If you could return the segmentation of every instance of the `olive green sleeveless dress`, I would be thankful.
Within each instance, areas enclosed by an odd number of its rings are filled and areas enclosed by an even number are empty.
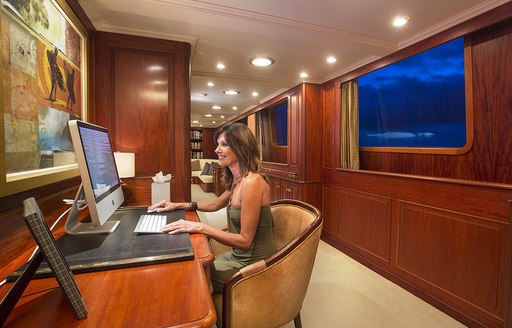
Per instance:
[[[274,225],[272,216],[270,206],[262,206],[260,212],[258,227],[252,244],[250,248],[246,250],[234,248],[227,252],[217,256],[211,266],[211,277],[213,288],[213,293],[222,293],[224,281],[230,276],[241,268],[276,253],[276,244],[274,236]],[[241,225],[241,208],[229,205],[227,208],[227,213],[228,231],[234,233],[240,233]]]

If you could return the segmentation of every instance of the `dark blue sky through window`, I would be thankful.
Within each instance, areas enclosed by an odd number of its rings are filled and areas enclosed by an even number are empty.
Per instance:
[[[359,98],[359,139],[360,147],[403,147],[462,148],[466,142],[466,118],[464,68],[464,39],[462,37],[367,74],[358,78]]]
[[[275,108],[275,116],[277,145],[282,146],[287,146],[287,129],[288,123],[287,118],[288,110],[287,112],[288,106],[287,102],[286,102]]]

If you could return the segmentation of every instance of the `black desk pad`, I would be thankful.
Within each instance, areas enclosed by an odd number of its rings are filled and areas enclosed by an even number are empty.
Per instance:
[[[181,233],[172,235],[160,233],[156,234],[132,234],[141,215],[146,213],[146,208],[119,208],[109,220],[121,220],[115,232],[108,234],[86,235],[64,235],[58,239],[57,243],[73,273],[79,273],[112,269],[117,268],[136,266],[194,259],[194,255],[189,234]],[[167,223],[186,218],[183,209],[170,212],[159,213],[167,216]],[[33,277],[47,277],[53,274],[44,260]],[[7,281],[15,281],[21,274],[27,265],[24,265],[7,277]]]

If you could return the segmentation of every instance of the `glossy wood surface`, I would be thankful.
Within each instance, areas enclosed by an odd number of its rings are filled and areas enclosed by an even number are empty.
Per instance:
[[[512,17],[504,21],[492,26],[475,32],[467,36],[471,55],[472,80],[468,83],[471,87],[466,90],[473,105],[473,128],[474,138],[471,149],[466,153],[457,155],[396,153],[360,151],[361,169],[372,171],[388,172],[501,183],[512,184],[512,128],[512,115],[510,114],[512,98],[512,62],[511,58],[512,48]],[[339,93],[339,83],[335,86],[328,84],[324,91],[325,106],[332,108],[326,115],[332,116],[339,111],[339,102],[332,103],[332,92]],[[420,47],[414,46],[387,58],[382,59],[361,71],[378,68],[384,63],[409,56]],[[334,140],[339,139],[337,130],[323,130]],[[332,161],[329,154],[325,154],[329,149],[323,150],[329,165]],[[502,9],[512,13],[512,5],[510,3]],[[339,158],[338,146],[334,152],[335,159]],[[431,39],[427,44],[431,47],[436,45]],[[480,19],[487,21],[488,15]],[[346,77],[337,80],[341,83]],[[497,18],[504,14],[496,14]]]
[[[216,316],[209,292],[207,280],[200,261],[193,260],[168,264],[164,264],[75,275],[75,279],[88,310],[88,317],[82,320],[76,320],[71,309],[54,278],[32,280],[4,327],[157,327],[168,326],[191,327],[210,327],[214,324]],[[0,289],[0,296],[4,297],[8,284]]]
[[[210,264],[214,258],[205,235],[191,234],[191,240],[195,256],[194,260],[78,274],[74,276],[89,313],[87,319],[76,321],[71,309],[54,278],[33,279],[15,309],[6,322],[5,327],[156,327],[168,326],[189,327],[211,327],[215,323],[216,315],[209,290],[209,283],[205,275],[204,267]],[[151,178],[138,178],[126,182],[134,192],[128,206],[149,206],[147,189],[150,185]],[[31,248],[0,270],[1,276],[5,277],[30,258]],[[186,220],[198,221],[197,213],[186,211]],[[0,288],[0,298],[6,294],[12,283],[8,283]],[[63,232],[62,226],[55,235],[57,239]],[[55,217],[58,213],[50,213],[49,217]]]
[[[216,143],[214,139],[214,134],[216,130],[217,129],[209,128],[204,128],[202,129],[203,133],[203,158],[212,159],[216,159],[217,157],[216,153],[215,152],[216,147]]]
[[[171,183],[172,193],[177,201],[190,201],[189,181],[190,177],[190,101],[189,78],[190,44],[178,42],[96,31],[94,43],[95,54],[94,89],[94,105],[90,114],[92,122],[108,128],[116,151],[134,152],[136,160],[136,176],[151,176],[161,171],[165,174],[171,173],[174,177]],[[157,86],[153,83],[156,77],[162,83]],[[152,67],[159,67],[159,70],[151,70]]]
[[[512,2],[500,7],[366,66],[323,84],[321,90],[323,112],[322,211],[324,218],[323,239],[349,255],[470,327],[512,327],[512,208],[509,201],[512,197],[512,106],[512,59]],[[466,91],[473,105],[473,146],[467,153],[456,155],[371,152],[360,151],[361,170],[339,170],[340,83],[465,34],[469,45],[472,78]]]
[[[507,327],[505,318],[508,310],[512,269],[508,259],[512,250],[510,235],[511,224],[509,200],[512,196],[512,185],[505,185],[377,173],[373,172],[343,170],[336,172],[324,171],[324,178],[331,182],[323,186],[323,208],[324,222],[323,239],[346,253],[471,327]]]

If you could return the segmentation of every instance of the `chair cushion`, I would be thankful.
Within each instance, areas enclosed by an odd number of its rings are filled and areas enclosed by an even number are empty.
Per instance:
[[[199,159],[194,159],[196,160],[191,160],[191,171],[201,171],[201,167]]]
[[[211,168],[211,164],[208,162],[207,161],[204,165],[204,166],[200,175],[209,175],[210,169]]]

